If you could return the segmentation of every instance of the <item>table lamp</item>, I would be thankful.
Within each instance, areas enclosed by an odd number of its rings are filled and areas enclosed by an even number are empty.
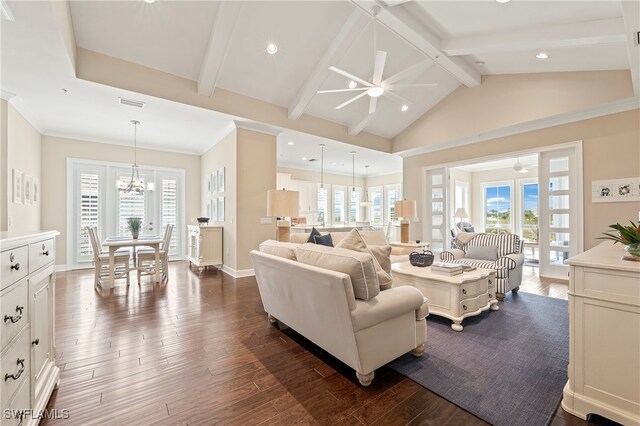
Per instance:
[[[396,201],[395,206],[395,213],[396,217],[402,218],[400,222],[401,234],[401,243],[408,243],[409,239],[409,218],[416,217],[417,213],[416,200],[407,200],[405,199]]]
[[[459,220],[457,221],[460,222],[464,219],[469,218],[469,216],[465,208],[457,208],[454,214],[454,218]]]
[[[283,219],[277,221],[276,240],[283,242],[290,242],[290,222],[283,218],[288,217],[297,217],[299,214],[299,192],[282,189],[283,190],[269,190],[267,194],[267,216],[281,218]]]

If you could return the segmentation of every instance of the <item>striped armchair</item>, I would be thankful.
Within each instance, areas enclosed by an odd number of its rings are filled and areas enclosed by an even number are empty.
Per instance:
[[[500,234],[502,235],[479,233],[465,244],[458,244],[459,248],[442,252],[440,256],[441,261],[470,265],[481,268],[496,270],[496,298],[503,301],[505,294],[509,291],[517,292],[522,281],[522,270],[524,262],[523,243],[518,235],[512,234]],[[478,256],[482,252],[482,258],[474,258],[466,254]]]

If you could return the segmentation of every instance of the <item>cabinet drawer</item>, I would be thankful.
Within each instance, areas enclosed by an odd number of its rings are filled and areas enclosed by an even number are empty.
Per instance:
[[[29,413],[24,411],[30,409],[30,384],[29,380],[23,380],[20,388],[13,399],[8,404],[4,409],[2,416],[2,426],[8,425],[15,426],[27,424],[28,419],[31,417]]]
[[[463,315],[467,313],[473,312],[477,310],[479,308],[480,304],[480,299],[484,296],[482,295],[475,298],[465,300],[460,302],[460,314]]]
[[[28,255],[29,251],[27,245],[4,251],[0,255],[0,272],[1,288],[4,288],[12,284],[25,277],[28,273],[29,268],[28,261]]]
[[[460,300],[475,297],[478,293],[478,283],[479,282],[475,281],[474,282],[470,282],[466,283],[460,285]]]
[[[37,270],[49,263],[53,261],[55,257],[55,248],[54,239],[49,239],[37,243],[29,244],[29,259],[30,265],[29,269],[31,273],[32,272]]]
[[[22,332],[17,342],[11,347],[7,351],[0,359],[0,384],[1,406],[6,406],[8,402],[24,380],[30,376],[29,366],[30,362],[30,355],[29,334],[28,329]]]
[[[28,281],[24,279],[0,294],[0,317],[2,321],[0,324],[0,338],[1,344],[0,348],[4,349],[9,342],[13,339],[28,322],[29,314],[28,309],[29,305],[28,292]]]

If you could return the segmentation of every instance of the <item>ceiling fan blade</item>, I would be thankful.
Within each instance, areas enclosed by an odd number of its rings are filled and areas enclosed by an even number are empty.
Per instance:
[[[376,110],[377,100],[379,98],[375,97],[370,97],[369,112],[369,114],[371,114],[375,113]]]
[[[398,102],[402,105],[411,105],[411,102],[403,97],[400,96],[388,90],[384,90],[383,96],[389,97],[391,99]]]
[[[386,60],[387,52],[378,50],[376,54],[374,65],[374,70],[372,80],[373,85],[380,85],[382,80],[383,72]]]
[[[385,90],[405,90],[419,88],[434,88],[439,86],[439,84],[435,83],[431,84],[431,83],[418,83],[414,84],[396,84],[385,86]]]
[[[367,81],[360,78],[343,70],[333,66],[332,66],[328,69],[334,72],[350,79],[356,82],[368,87],[372,87],[373,85]]]
[[[370,89],[368,87],[365,87],[361,88],[355,88],[341,89],[321,90],[317,91],[318,94],[327,93],[332,93],[349,92],[366,90]]]
[[[390,85],[405,78],[409,77],[420,72],[422,72],[429,68],[433,65],[433,62],[429,60],[430,61],[424,61],[416,64],[412,66],[389,77],[381,83],[386,85]]]
[[[362,93],[335,107],[335,109],[340,109],[361,98],[367,95],[367,92],[364,92]]]

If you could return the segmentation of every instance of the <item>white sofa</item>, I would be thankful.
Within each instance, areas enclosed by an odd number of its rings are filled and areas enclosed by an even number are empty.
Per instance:
[[[369,300],[355,299],[351,278],[348,274],[310,265],[287,258],[253,250],[251,254],[262,302],[271,322],[280,321],[356,370],[357,378],[363,386],[368,386],[374,378],[374,370],[409,351],[418,357],[423,353],[426,336],[426,325],[425,318],[428,314],[428,306],[424,297],[418,289],[406,286],[384,290]],[[296,245],[291,243],[287,243],[294,251]]]

